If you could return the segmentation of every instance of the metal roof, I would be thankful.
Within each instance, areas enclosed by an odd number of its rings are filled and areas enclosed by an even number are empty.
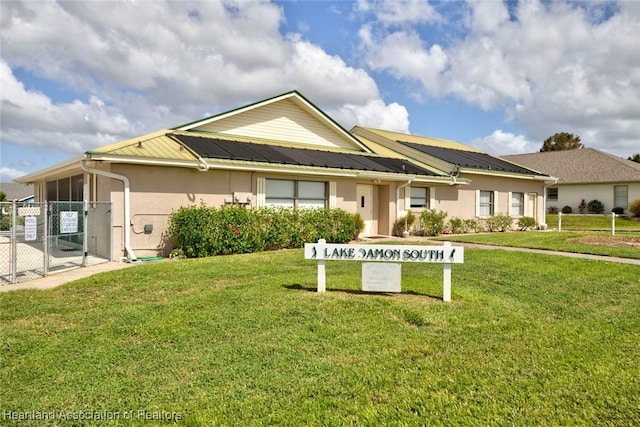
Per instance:
[[[297,148],[235,141],[227,139],[217,139],[176,133],[171,136],[203,158],[208,158],[289,165],[319,167],[363,171],[418,175],[439,177],[443,175],[418,166],[404,159],[375,156],[371,155]]]

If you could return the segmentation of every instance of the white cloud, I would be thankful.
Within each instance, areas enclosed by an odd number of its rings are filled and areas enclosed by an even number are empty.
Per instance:
[[[17,178],[27,174],[23,171],[6,167],[0,167],[0,181],[3,182],[10,182]]]
[[[229,1],[210,2],[119,2],[115,8],[113,2],[2,2],[0,6],[3,56],[0,68],[3,90],[1,111],[3,119],[2,139],[17,144],[60,149],[73,154],[135,135],[175,126],[194,120],[206,112],[215,113],[295,89],[299,90],[321,108],[337,110],[345,104],[364,108],[362,113],[341,118],[359,120],[359,116],[376,117],[375,123],[389,121],[403,127],[407,112],[395,104],[385,105],[380,96],[376,82],[366,71],[350,66],[340,57],[331,55],[298,34],[282,36],[279,31],[284,18],[281,6],[264,1]],[[12,70],[18,69],[80,95],[75,100],[57,101],[53,89],[38,84],[39,91],[31,89],[18,79]],[[343,126],[350,127],[357,123],[346,121]]]
[[[409,24],[416,24],[428,22],[439,22],[443,20],[440,15],[430,3],[422,0],[389,0],[377,1],[359,0],[356,5],[356,10],[363,12],[371,12],[375,14],[377,20],[386,25]]]
[[[366,23],[359,33],[368,66],[374,70],[383,70],[393,77],[418,85],[424,98],[454,97],[485,110],[501,109],[510,121],[532,140],[543,140],[556,132],[565,131],[580,135],[587,146],[620,153],[636,151],[640,132],[640,60],[638,38],[640,31],[640,7],[637,2],[550,3],[533,0],[512,5],[511,12],[503,2],[471,1],[462,21],[466,32],[440,40],[433,38],[432,33],[405,26],[401,31],[387,29],[387,20]],[[450,22],[452,28],[460,23]]]
[[[496,155],[519,154],[538,151],[542,144],[539,144],[528,141],[524,135],[516,135],[498,129],[491,134],[481,138],[477,138],[471,141],[471,145],[488,153]]]
[[[332,117],[349,128],[355,125],[377,128],[405,133],[409,133],[409,114],[405,107],[395,103],[387,105],[382,100],[374,100],[362,105],[345,104],[336,109],[326,111]]]

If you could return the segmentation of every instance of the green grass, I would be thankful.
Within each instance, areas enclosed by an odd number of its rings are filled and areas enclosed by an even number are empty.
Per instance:
[[[558,251],[620,257],[636,259],[640,259],[640,249],[631,245],[611,246],[613,238],[610,233],[598,232],[576,231],[548,232],[529,231],[525,232],[517,232],[473,234],[439,236],[436,240],[484,244],[502,246],[552,250]],[[579,239],[591,237],[600,238],[604,244],[581,243]],[[640,234],[625,234],[617,237],[639,237]]]
[[[327,262],[327,294],[315,294],[316,263],[304,260],[301,249],[266,253],[164,262],[101,274],[48,291],[17,291],[0,294],[2,411],[20,412],[35,411],[163,411],[180,413],[182,425],[589,425],[638,425],[640,421],[640,267],[577,259],[501,251],[466,250],[464,264],[453,265],[453,302],[441,302],[442,265],[403,264],[403,294],[389,296],[359,293],[361,264],[357,262]],[[43,425],[3,419],[2,425]],[[143,425],[134,412],[134,421],[119,420],[126,425]]]
[[[595,215],[570,215],[562,214],[562,230],[604,231],[611,230],[611,214]],[[640,234],[640,220],[630,218],[623,216],[618,216],[615,220],[616,231],[623,232],[635,232]],[[558,214],[549,214],[545,216],[548,228],[558,228]]]

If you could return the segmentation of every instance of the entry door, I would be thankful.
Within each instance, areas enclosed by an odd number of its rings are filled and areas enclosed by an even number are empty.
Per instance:
[[[373,186],[371,185],[357,184],[357,211],[364,221],[365,226],[361,234],[368,237],[374,233],[373,226]]]

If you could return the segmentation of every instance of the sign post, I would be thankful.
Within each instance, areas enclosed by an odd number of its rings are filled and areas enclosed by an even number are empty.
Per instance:
[[[451,301],[451,263],[464,263],[464,247],[452,246],[448,241],[441,246],[391,245],[362,245],[340,244],[327,244],[325,239],[321,239],[316,243],[307,243],[304,248],[305,254],[305,259],[312,259],[318,261],[317,292],[326,292],[326,260],[373,262],[391,262],[395,263],[404,262],[442,263],[444,267],[443,278],[443,300],[447,302]]]

